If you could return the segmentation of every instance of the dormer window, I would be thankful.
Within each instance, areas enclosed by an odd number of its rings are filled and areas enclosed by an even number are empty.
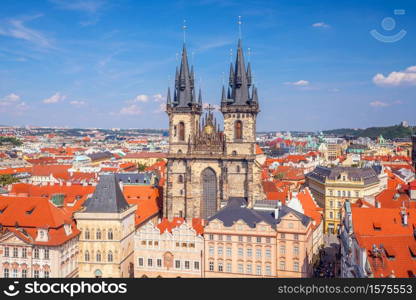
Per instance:
[[[38,228],[37,233],[36,241],[47,242],[49,238],[48,235],[48,229],[42,228]]]
[[[72,228],[71,224],[64,224],[64,229],[67,236],[71,234],[72,234]]]
[[[33,207],[25,212],[27,213],[25,214],[31,215],[35,209],[35,207]]]

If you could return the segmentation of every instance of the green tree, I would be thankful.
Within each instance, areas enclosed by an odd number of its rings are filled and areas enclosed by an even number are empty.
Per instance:
[[[15,146],[19,146],[23,144],[20,140],[14,137],[0,137],[0,145],[6,144],[10,144],[9,143]]]
[[[19,181],[18,179],[9,174],[3,174],[5,175],[0,175],[0,186],[3,186],[14,183]]]
[[[140,172],[144,172],[145,170],[148,166],[146,164],[138,163],[138,171]]]

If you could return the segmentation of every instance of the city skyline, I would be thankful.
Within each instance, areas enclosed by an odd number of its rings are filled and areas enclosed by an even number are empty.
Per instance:
[[[59,0],[52,0],[30,5],[4,0],[0,17],[0,60],[3,66],[0,70],[0,125],[24,125],[92,128],[167,128],[168,120],[163,110],[168,86],[173,87],[174,68],[178,63],[183,40],[182,27],[186,19],[186,40],[190,63],[194,65],[197,89],[201,86],[204,103],[220,105],[222,83],[226,83],[230,59],[230,48],[235,52],[238,36],[237,16],[242,16],[242,37],[244,51],[254,70],[254,81],[259,91],[259,100],[262,110],[258,120],[258,131],[284,131],[288,130],[311,131],[340,128],[361,128],[397,124],[404,120],[414,125],[415,100],[411,97],[416,88],[416,65],[414,57],[414,6],[410,1],[386,2],[375,5],[367,0],[351,9],[340,3],[325,7],[326,0],[318,5],[300,1],[295,5],[287,3],[279,4],[256,1],[239,4],[233,1],[201,1],[191,4],[179,1],[155,5],[130,1],[112,2],[101,0],[63,2]],[[385,24],[379,24],[386,17],[392,17],[397,23],[396,33],[403,27],[407,34],[396,43],[385,43],[374,38],[370,33],[373,28],[387,35]],[[405,13],[397,16],[394,9],[402,9]]]

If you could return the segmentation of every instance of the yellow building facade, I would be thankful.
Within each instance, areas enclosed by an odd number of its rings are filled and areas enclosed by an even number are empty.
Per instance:
[[[342,220],[341,210],[347,198],[351,203],[355,203],[358,199],[377,194],[383,186],[378,174],[373,168],[334,167],[330,168],[319,166],[306,175],[306,183],[313,194],[318,204],[324,208],[324,229],[325,233],[331,233],[336,234],[339,226]]]

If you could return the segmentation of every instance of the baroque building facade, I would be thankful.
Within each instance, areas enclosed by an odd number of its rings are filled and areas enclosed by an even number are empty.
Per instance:
[[[169,119],[169,150],[167,160],[167,179],[164,190],[164,215],[170,219],[177,217],[206,219],[215,214],[230,197],[243,197],[247,199],[249,207],[258,199],[264,199],[261,183],[261,165],[257,159],[256,152],[256,120],[259,109],[257,90],[252,84],[251,66],[245,64],[241,41],[239,39],[235,64],[230,64],[229,85],[227,90],[223,86],[220,110],[224,119],[224,130],[221,132],[220,126],[213,114],[211,105],[204,114],[200,89],[197,100],[195,93],[195,79],[193,67],[189,68],[186,49],[184,44],[180,68],[176,70],[174,91],[172,97],[169,88],[166,109]]]

